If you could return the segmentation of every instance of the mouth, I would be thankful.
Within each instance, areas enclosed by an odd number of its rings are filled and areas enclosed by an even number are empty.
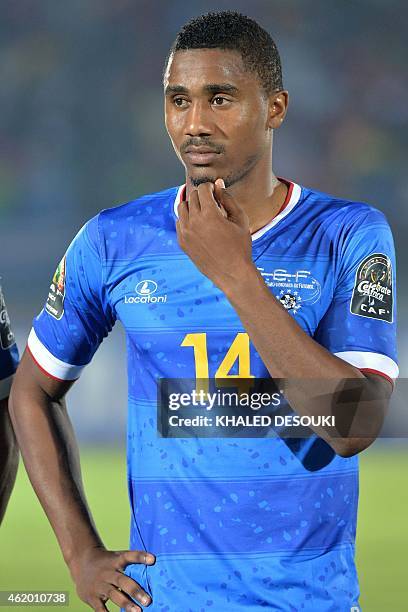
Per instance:
[[[221,154],[213,149],[206,147],[190,147],[186,149],[185,154],[186,158],[194,165],[209,165]]]

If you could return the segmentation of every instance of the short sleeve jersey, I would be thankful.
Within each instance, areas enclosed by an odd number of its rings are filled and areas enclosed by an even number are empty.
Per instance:
[[[127,571],[153,595],[153,610],[254,610],[264,606],[272,609],[325,611],[358,607],[358,585],[354,563],[354,549],[358,488],[358,458],[339,458],[323,440],[246,439],[160,438],[157,433],[156,410],[157,381],[161,378],[193,378],[197,377],[196,340],[204,341],[208,375],[212,378],[239,333],[248,339],[250,375],[257,377],[270,376],[225,295],[197,269],[179,247],[176,235],[176,221],[185,186],[143,197],[122,206],[103,211],[85,225],[73,241],[55,273],[45,307],[35,319],[28,346],[36,362],[50,375],[62,379],[76,379],[118,318],[127,333],[129,398],[128,455],[128,480],[131,509],[131,547],[155,552],[158,561],[154,567],[130,566]],[[383,214],[366,204],[341,200],[288,182],[288,195],[280,212],[270,223],[252,235],[252,257],[268,288],[307,334],[332,353],[357,367],[395,379],[398,374],[396,343],[395,264],[392,235]],[[237,363],[231,363],[230,375],[237,374]],[[273,329],[264,329],[273,342]]]
[[[14,335],[12,331],[10,321],[1,285],[0,283],[0,400],[5,399],[9,394],[13,376],[17,368],[19,357]]]

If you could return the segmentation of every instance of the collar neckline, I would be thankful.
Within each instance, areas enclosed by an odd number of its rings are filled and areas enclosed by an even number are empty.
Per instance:
[[[280,181],[285,183],[288,187],[288,191],[285,200],[276,215],[264,226],[252,234],[251,235],[252,242],[256,241],[260,238],[273,227],[274,227],[292,211],[299,201],[301,193],[301,187],[297,184],[289,180],[279,177],[278,177]],[[174,203],[174,214],[178,220],[178,208],[181,202],[184,200],[186,192],[186,183],[178,187]]]

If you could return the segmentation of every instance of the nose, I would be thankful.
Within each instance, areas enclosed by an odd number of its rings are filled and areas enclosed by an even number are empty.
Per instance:
[[[208,100],[197,100],[192,102],[186,115],[185,131],[186,135],[191,136],[211,135],[213,132],[211,117],[211,110],[209,107]]]

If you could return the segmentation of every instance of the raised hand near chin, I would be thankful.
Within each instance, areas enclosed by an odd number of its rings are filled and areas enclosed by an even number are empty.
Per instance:
[[[236,201],[226,190],[222,179],[218,179],[215,183],[204,183],[192,191],[188,202],[182,202],[179,207],[179,219],[177,223],[177,235],[180,246],[195,264],[200,271],[209,278],[222,290],[227,290],[230,285],[238,280],[246,271],[251,269],[256,270],[252,262],[251,247],[251,240],[248,217]]]

